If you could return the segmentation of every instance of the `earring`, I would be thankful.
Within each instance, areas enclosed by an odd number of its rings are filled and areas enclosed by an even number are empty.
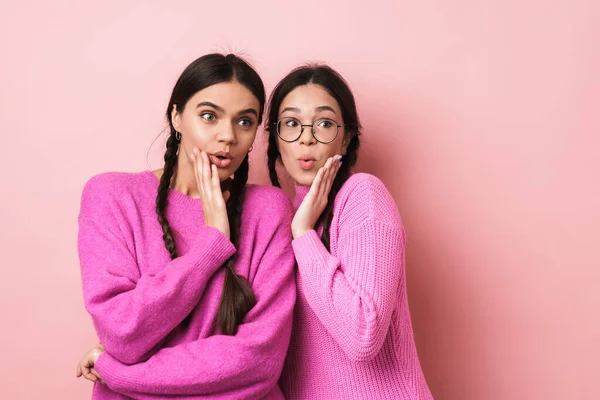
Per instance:
[[[251,146],[249,150],[248,151],[248,152],[252,152],[253,148],[253,146]]]
[[[176,132],[175,137],[177,141],[180,141],[181,139],[181,133],[177,131]]]

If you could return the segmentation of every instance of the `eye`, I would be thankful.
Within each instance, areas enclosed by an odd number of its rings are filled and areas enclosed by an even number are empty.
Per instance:
[[[238,121],[238,125],[245,128],[249,128],[253,126],[253,122],[251,119],[247,118],[244,118]]]
[[[201,118],[202,118],[207,121],[211,122],[215,120],[216,120],[216,116],[212,113],[207,112],[200,114]]]
[[[289,127],[296,127],[300,124],[299,123],[297,120],[293,119],[288,119],[284,121],[285,125]]]
[[[331,128],[334,124],[330,121],[325,119],[324,120],[320,120],[318,123],[318,127],[322,128],[327,129]]]

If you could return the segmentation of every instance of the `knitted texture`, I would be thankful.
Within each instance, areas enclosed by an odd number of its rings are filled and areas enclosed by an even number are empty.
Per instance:
[[[320,240],[320,232],[311,231],[292,242],[297,264],[297,284],[298,296],[295,308],[292,338],[280,383],[286,399],[374,399],[417,400],[432,399],[421,369],[414,341],[406,292],[404,255],[405,249],[405,232],[395,203],[382,182],[372,175],[360,173],[351,176],[336,196],[330,230],[330,253]],[[309,187],[298,187],[294,205],[298,207],[308,191]]]
[[[215,228],[205,226],[200,201],[173,190],[169,191],[166,215],[174,235],[179,257],[172,261],[165,247],[155,209],[158,181],[150,170],[139,174],[111,173],[98,175],[88,182],[83,192],[79,222],[79,250],[85,305],[92,318],[100,340],[107,350],[97,361],[95,367],[107,384],[95,383],[93,399],[155,399],[175,397],[179,399],[224,399],[283,398],[277,382],[281,372],[291,332],[293,307],[295,301],[294,264],[290,229],[293,210],[291,203],[282,191],[272,187],[248,185],[242,214],[239,249],[235,248],[228,238]],[[234,271],[248,279],[258,302],[245,317],[235,336],[221,335],[214,327],[225,275],[223,263],[235,254]]]

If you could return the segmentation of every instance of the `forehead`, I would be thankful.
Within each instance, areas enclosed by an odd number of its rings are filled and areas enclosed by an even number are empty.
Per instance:
[[[185,109],[195,109],[197,105],[202,102],[210,102],[222,107],[225,111],[234,113],[240,110],[244,110],[249,108],[253,108],[259,111],[259,102],[255,95],[246,87],[237,81],[219,83],[209,86],[195,93],[186,104]]]
[[[291,91],[283,100],[279,109],[280,114],[284,108],[291,107],[298,108],[301,113],[312,113],[317,107],[326,106],[332,107],[339,116],[340,114],[340,109],[336,100],[328,93],[326,89],[319,85],[313,84],[309,84],[300,86]]]

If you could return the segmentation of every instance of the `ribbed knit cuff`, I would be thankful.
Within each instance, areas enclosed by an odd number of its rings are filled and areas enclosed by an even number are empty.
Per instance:
[[[235,254],[236,249],[232,242],[220,231],[215,228],[207,226],[203,226],[199,235],[198,244],[195,245],[186,256],[188,255],[194,259],[196,265],[200,271],[208,273],[211,275],[228,259]]]
[[[122,387],[131,386],[125,384],[124,370],[127,366],[121,363],[109,354],[107,352],[103,352],[96,361],[94,367],[109,388],[114,391],[118,391]]]
[[[315,230],[311,230],[293,241],[292,245],[299,269],[306,273],[315,274],[329,278],[333,275],[339,264],[338,260],[333,257],[319,238],[318,234]]]

